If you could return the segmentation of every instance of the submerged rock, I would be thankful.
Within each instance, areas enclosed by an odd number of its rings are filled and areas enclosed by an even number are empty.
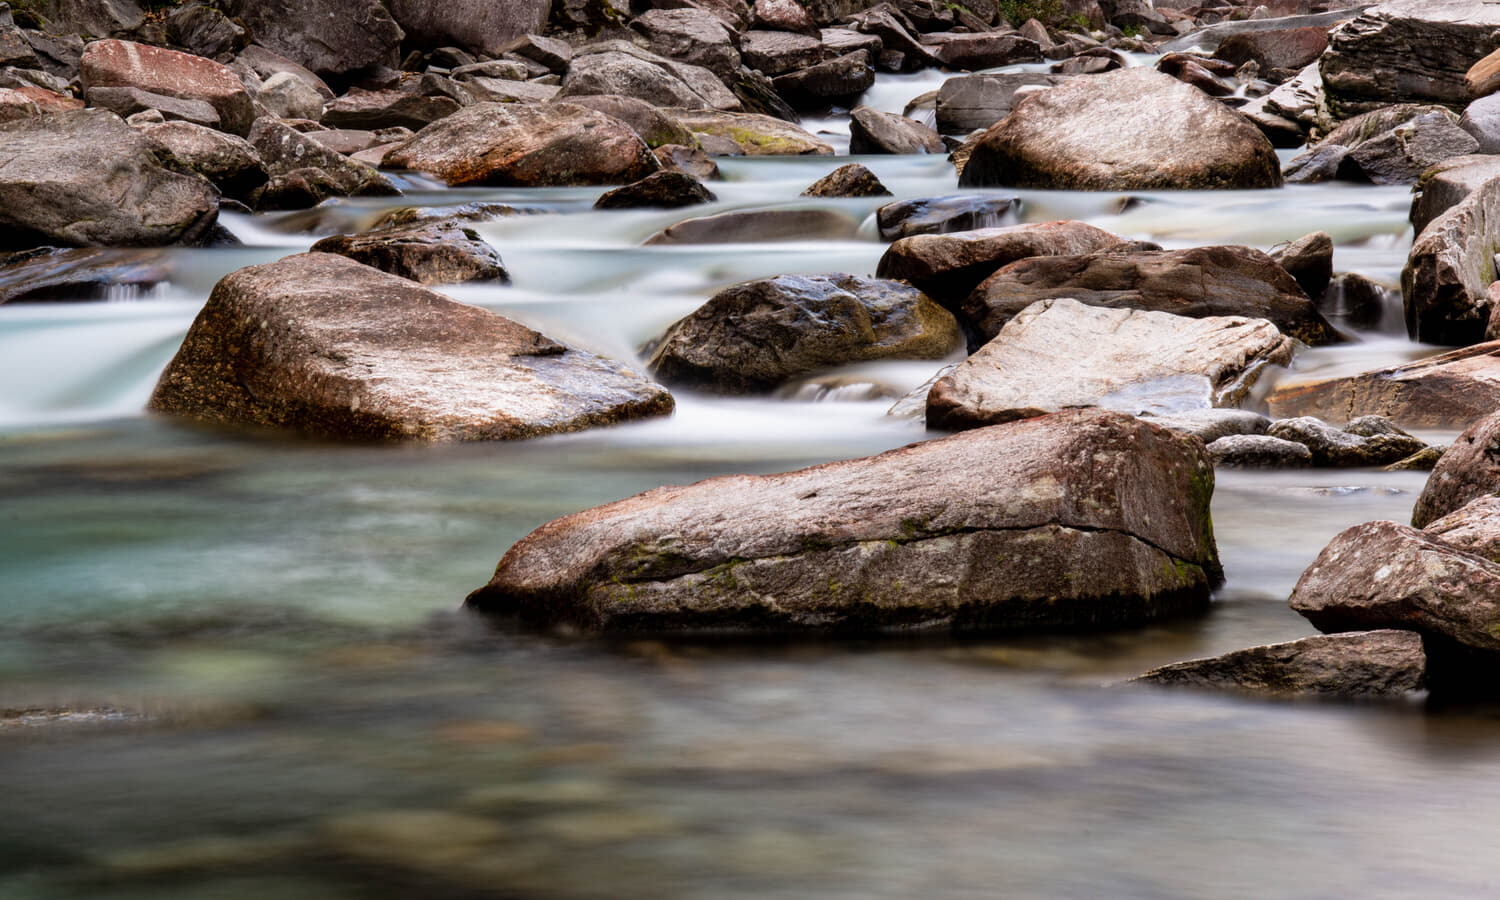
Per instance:
[[[122,288],[147,289],[170,279],[170,271],[164,252],[158,249],[39,248],[0,258],[0,303],[37,302],[60,300],[87,301],[105,299]]]
[[[673,403],[666,391],[614,362],[568,347],[494,313],[456,302],[411,282],[337,255],[310,252],[234,272],[220,280],[155,389],[150,409],[209,422],[274,426],[334,439],[451,441],[525,438],[670,413]]]
[[[538,626],[564,625],[601,632],[781,631],[826,632],[932,629],[961,631],[1049,629],[1127,625],[1203,606],[1220,575],[1208,514],[1213,475],[1201,442],[1104,410],[1076,410],[911,445],[871,458],[836,462],[781,475],[719,477],[686,487],[666,487],[553,521],[508,550],[488,585],[469,595],[468,606]]]
[[[1239,403],[1268,366],[1290,364],[1293,344],[1267,320],[1232,317],[1188,318],[1165,313],[1090,307],[1069,298],[1039,301],[1009,321],[996,337],[932,386],[926,407],[929,427],[958,429],[1005,422],[1070,407],[1098,406],[1130,413],[1166,413]]]
[[[645,245],[714,243],[769,242],[789,242],[809,240],[852,240],[857,237],[858,223],[848,216],[834,210],[822,209],[769,209],[765,210],[737,210],[683,220],[653,235],[645,241]]]
[[[425,284],[447,284],[475,281],[498,281],[508,284],[509,278],[498,252],[475,231],[451,220],[390,227],[358,234],[330,236],[315,243],[311,251],[341,255],[389,273]]]
[[[654,347],[647,367],[663,381],[734,393],[769,390],[793,378],[835,365],[878,359],[940,359],[962,346],[962,337],[952,315],[916,289],[901,283],[842,274],[807,276],[785,276],[743,283],[723,290],[689,316],[673,324]]]
[[[1389,629],[1315,636],[1294,641],[1239,650],[1217,657],[1179,662],[1151,670],[1132,681],[1152,684],[1239,691],[1264,696],[1328,695],[1348,697],[1401,695],[1423,690],[1426,661],[1421,638],[1416,632]]]
[[[1491,342],[1404,364],[1345,377],[1308,381],[1284,381],[1266,398],[1272,417],[1314,416],[1325,421],[1339,423],[1367,415],[1381,415],[1404,427],[1427,428],[1460,428],[1500,407],[1500,342]]]

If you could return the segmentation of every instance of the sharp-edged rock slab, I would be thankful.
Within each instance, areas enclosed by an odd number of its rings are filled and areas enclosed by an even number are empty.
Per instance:
[[[491,312],[456,302],[416,284],[337,255],[310,252],[231,273],[218,283],[150,399],[153,410],[209,422],[280,427],[333,439],[450,441],[525,438],[670,413],[673,403],[665,390],[614,362],[566,346]]]
[[[313,244],[312,251],[341,255],[388,273],[429,285],[481,281],[509,282],[509,278],[498,252],[472,229],[452,219],[446,221],[396,226],[358,234],[329,236]]]
[[[1489,179],[1474,187],[1466,196],[1427,224],[1413,244],[1402,274],[1403,303],[1408,334],[1417,341],[1463,346],[1483,341],[1492,309],[1487,289],[1496,279],[1494,256],[1500,249],[1500,179]]]
[[[626,184],[644,177],[659,169],[659,163],[639,135],[625,123],[594,110],[564,103],[530,105],[488,103],[472,105],[428,126],[386,153],[384,166],[410,169],[437,176],[450,185],[524,186]]]
[[[1480,497],[1500,493],[1500,412],[1489,412],[1470,424],[1448,449],[1436,465],[1415,505],[1412,522],[1415,527],[1423,528]]]
[[[837,462],[780,475],[720,477],[685,487],[666,487],[553,521],[508,550],[489,584],[469,595],[468,606],[535,625],[564,625],[601,632],[778,631],[833,632],[924,629],[1027,630],[1124,625],[1203,606],[1220,575],[1208,515],[1213,475],[1201,443],[1116,412],[1078,410],[913,445],[870,458]]]
[[[934,384],[927,400],[928,427],[960,429],[1012,421],[1071,407],[1096,406],[1132,413],[1168,413],[1234,404],[1244,397],[1267,366],[1289,364],[1294,345],[1267,320],[1232,317],[1188,318],[1165,313],[1091,307],[1069,299],[1041,300],[1012,319],[994,339]]]
[[[912,154],[941,153],[946,149],[939,134],[928,126],[905,117],[860,105],[850,112],[850,154]]]
[[[1500,496],[1489,494],[1475,499],[1425,526],[1423,531],[1457,548],[1483,557],[1493,562],[1500,563]]]
[[[1426,660],[1420,635],[1414,632],[1389,629],[1316,636],[1289,642],[1244,649],[1211,658],[1185,661],[1156,668],[1132,680],[1167,686],[1227,690],[1277,697],[1308,695],[1348,697],[1375,696],[1398,696],[1423,690]]]
[[[1410,217],[1416,235],[1420,236],[1431,223],[1464,200],[1490,180],[1500,177],[1500,157],[1483,153],[1448,158],[1425,172],[1418,186],[1419,193],[1412,206]]]
[[[1010,115],[990,128],[972,152],[959,180],[962,186],[996,186],[1088,190],[1258,188],[1280,186],[1281,170],[1271,143],[1253,124],[1193,87],[1149,68],[1137,67],[1072,80],[1060,86],[1029,94],[1018,102]]]
[[[1266,398],[1273,418],[1313,416],[1328,422],[1341,423],[1366,415],[1380,415],[1403,427],[1460,429],[1500,407],[1500,341],[1472,346],[1414,362],[1345,377],[1310,381],[1283,382]]]

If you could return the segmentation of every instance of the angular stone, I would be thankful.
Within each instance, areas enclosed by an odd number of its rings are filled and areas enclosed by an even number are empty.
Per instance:
[[[1196,435],[1208,445],[1221,438],[1232,435],[1263,435],[1271,422],[1264,416],[1249,410],[1213,408],[1189,411],[1150,417],[1152,423],[1180,433]]]
[[[321,179],[332,192],[316,198],[315,203],[329,196],[392,196],[400,193],[387,179],[373,168],[337,153],[268,115],[257,120],[250,133],[249,140],[273,180],[292,173],[314,171],[322,173]]]
[[[279,72],[274,74],[263,83],[256,99],[262,106],[273,114],[284,119],[304,119],[317,121],[322,118],[325,101],[315,88],[302,79],[289,72]]]
[[[740,110],[743,105],[714,73],[705,68],[664,58],[620,41],[609,41],[586,48],[575,56],[563,81],[558,100],[577,96],[604,94],[631,96],[658,107]]]
[[[455,302],[414,283],[333,254],[309,253],[239,270],[220,280],[157,386],[149,405],[153,410],[210,422],[275,426],[335,439],[450,441],[525,438],[669,413],[673,402],[664,390],[614,363],[568,347],[491,312]]]
[[[654,154],[665,171],[677,171],[701,181],[721,179],[722,175],[716,163],[700,147],[669,144],[665,144],[655,148]]]
[[[712,202],[718,199],[694,177],[683,172],[668,170],[654,173],[636,182],[606,192],[599,197],[595,204],[595,209],[678,208]]]
[[[153,112],[159,114],[162,121],[181,121],[218,130],[222,127],[221,119],[217,111],[208,103],[202,101],[172,97],[129,87],[94,87],[87,92],[86,97],[89,106],[110,111],[126,119],[144,112]]]
[[[184,122],[166,122],[141,128],[142,133],[166,147],[176,159],[210,181],[225,195],[242,199],[248,198],[254,190],[266,182],[269,177],[257,152],[246,140],[208,128]]]
[[[976,146],[959,180],[962,186],[1008,185],[1055,189],[1116,190],[1236,188],[1276,187],[1281,184],[1280,167],[1270,142],[1252,124],[1194,88],[1149,68],[1132,68],[1078,80],[1024,97],[1007,118],[992,126]]]
[[[344,78],[363,70],[381,66],[394,68],[399,62],[399,46],[405,34],[378,0],[218,0],[219,7],[231,17],[240,20],[250,31],[256,44],[291,60],[322,77]]]
[[[236,62],[247,67],[263,80],[268,82],[277,74],[288,74],[293,76],[315,90],[325,100],[332,100],[336,95],[319,76],[293,60],[258,45],[252,44],[240,52]]]
[[[743,283],[723,290],[689,316],[673,324],[652,348],[648,369],[661,380],[728,394],[768,391],[792,379],[833,366],[879,359],[942,359],[961,345],[963,339],[952,316],[916,289],[901,283],[841,274],[805,276],[785,276]]]
[[[1381,415],[1406,428],[1459,429],[1500,407],[1500,341],[1475,345],[1433,357],[1352,376],[1313,381],[1284,381],[1266,398],[1273,418],[1310,415],[1329,422],[1345,422],[1363,415]]]
[[[1416,632],[1389,629],[1316,636],[1289,642],[1239,650],[1214,658],[1191,660],[1156,668],[1132,680],[1152,684],[1238,691],[1255,695],[1279,697],[1305,695],[1350,697],[1373,696],[1398,696],[1423,689],[1426,663],[1421,637]]]
[[[1328,46],[1328,27],[1324,25],[1305,26],[1262,30],[1231,35],[1222,40],[1214,52],[1214,58],[1229,62],[1238,66],[1254,60],[1264,72],[1271,69],[1299,70],[1315,62]]]
[[[217,114],[222,129],[241,136],[247,134],[255,115],[252,101],[238,78],[226,67],[208,59],[163,48],[117,40],[100,40],[87,45],[80,62],[80,79],[86,92],[99,88],[132,88],[164,96],[207,103]]]
[[[1333,273],[1333,261],[1334,245],[1331,236],[1320,230],[1272,249],[1270,257],[1293,277],[1308,297],[1317,298],[1326,290]]]
[[[218,10],[198,3],[190,3],[179,7],[166,17],[166,31],[171,42],[186,49],[197,56],[213,59],[233,54],[243,48],[249,41],[249,36],[245,29]]]
[[[382,271],[428,285],[481,281],[509,282],[509,276],[497,251],[474,230],[463,226],[456,219],[385,228],[351,235],[337,235],[324,238],[313,245],[311,251],[344,256]]]
[[[706,68],[722,79],[734,74],[741,66],[741,54],[735,44],[736,32],[722,20],[706,10],[689,7],[680,9],[652,9],[633,19],[631,27],[642,34],[650,44],[651,51],[663,57]]]
[[[1431,222],[1461,202],[1486,182],[1500,176],[1500,158],[1490,155],[1475,154],[1453,157],[1432,167],[1424,173],[1418,185],[1420,192],[1413,203],[1410,217],[1416,235],[1420,236]]]
[[[507,0],[503,4],[487,0],[387,0],[386,4],[392,17],[404,31],[408,40],[430,48],[454,46],[491,56],[498,56],[526,34],[542,31],[546,24],[551,5],[550,0]]]
[[[825,106],[834,101],[846,101],[859,95],[875,84],[875,73],[869,54],[864,51],[857,51],[776,77],[773,82],[776,91],[795,105],[810,106]]]
[[[1243,468],[1285,468],[1312,465],[1312,451],[1303,444],[1263,434],[1246,434],[1242,435],[1228,435],[1217,438],[1208,444],[1208,450],[1215,466]]]
[[[857,163],[850,163],[836,169],[828,175],[820,179],[802,192],[802,196],[815,197],[858,197],[891,196],[891,193],[867,167]]]
[[[633,182],[660,168],[646,144],[628,125],[589,108],[563,103],[530,106],[486,103],[473,105],[429,126],[385,154],[384,166],[422,171],[440,178],[452,186],[465,185],[520,186],[620,184]]]
[[[1500,563],[1500,497],[1492,494],[1479,497],[1427,525],[1422,530],[1448,544],[1496,563]]]
[[[816,22],[801,3],[796,0],[755,0],[751,11],[753,27],[762,29],[788,31],[802,34],[821,39],[821,32]]]
[[[1091,307],[1066,298],[1037,302],[1013,318],[994,338],[933,386],[927,401],[927,424],[932,428],[959,429],[1002,423],[1071,407],[1096,406],[1134,414],[1171,412],[1237,405],[1268,366],[1290,364],[1293,346],[1268,320],[1233,317],[1188,318],[1165,313]]]
[[[417,131],[458,111],[462,106],[452,99],[444,96],[423,96],[398,90],[365,91],[356,88],[325,106],[322,116],[322,123],[332,128],[369,129],[404,127]]]
[[[1478,498],[1500,493],[1500,412],[1488,412],[1472,421],[1448,449],[1435,467],[1414,507],[1412,523],[1416,528],[1424,528],[1439,519],[1452,513]]]
[[[695,134],[705,134],[734,141],[744,155],[754,156],[771,155],[833,155],[833,148],[805,130],[791,123],[763,115],[696,109],[666,109],[665,113],[676,119]]]
[[[602,632],[767,631],[867,632],[886,630],[1032,630],[1131,624],[1204,605],[1220,575],[1207,512],[1213,476],[1201,444],[1115,412],[1077,410],[912,445],[867,459],[838,462],[780,475],[720,477],[688,487],[666,487],[557,520],[521,540],[506,553],[489,584],[470,595],[466,604],[486,613],[515,616],[530,625],[565,625]]]
[[[171,272],[164,253],[158,249],[38,248],[13,254],[0,260],[0,304],[9,303],[104,300],[122,288],[146,289],[171,279]]]
[[[900,201],[882,206],[875,212],[881,239],[891,241],[922,234],[946,234],[991,228],[1004,227],[1007,221],[1014,218],[1018,198],[965,194]]]
[[[1350,150],[1339,170],[1340,178],[1350,178],[1357,174],[1358,178],[1378,184],[1416,184],[1423,173],[1432,166],[1452,158],[1474,153],[1478,148],[1478,141],[1458,125],[1457,117],[1450,110],[1442,109],[1420,115],[1378,136],[1365,141]]]
[[[1500,96],[1488,95],[1471,102],[1464,110],[1458,125],[1478,141],[1477,153],[1492,155],[1500,152]]]
[[[937,130],[946,134],[966,134],[976,129],[991,127],[1009,115],[1017,101],[1030,92],[1063,84],[1069,80],[1069,76],[1034,73],[1004,73],[1000,74],[979,74],[949,78],[939,87],[936,105]]]
[[[1402,273],[1402,294],[1408,336],[1421,342],[1462,346],[1471,345],[1483,340],[1492,309],[1487,289],[1496,279],[1494,256],[1500,249],[1500,179],[1491,179],[1474,188],[1467,196],[1427,224],[1413,245]]]
[[[922,41],[928,51],[945,65],[959,70],[975,70],[1042,61],[1041,47],[1036,43],[1019,35],[995,32],[963,34],[965,33],[949,33],[928,36]]]
[[[1352,421],[1342,430],[1311,416],[1279,420],[1272,423],[1267,432],[1270,436],[1303,444],[1311,451],[1313,465],[1329,467],[1382,466],[1397,462],[1425,449],[1426,443],[1397,428],[1379,416],[1363,416]]]
[[[850,126],[850,154],[921,154],[945,152],[946,148],[937,132],[911,119],[861,106],[851,111]]]

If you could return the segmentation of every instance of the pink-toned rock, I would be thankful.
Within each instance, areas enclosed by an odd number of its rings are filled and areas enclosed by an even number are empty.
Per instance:
[[[1452,444],[1434,468],[1415,505],[1412,520],[1414,527],[1425,528],[1437,520],[1454,512],[1479,497],[1500,493],[1500,411],[1474,421]]]
[[[756,28],[786,31],[804,34],[821,39],[821,32],[817,24],[803,5],[796,0],[756,0],[752,8],[752,26]]]
[[[222,130],[242,136],[246,135],[255,117],[254,104],[240,81],[229,68],[207,59],[163,48],[119,40],[94,41],[86,47],[80,62],[80,78],[85,90],[98,87],[126,87],[174,98],[202,101],[212,106],[219,116]]]
[[[1336,424],[1364,415],[1382,415],[1403,427],[1428,428],[1462,428],[1500,407],[1500,342],[1488,342],[1405,364],[1355,375],[1314,381],[1284,382],[1266,399],[1274,419],[1310,415]]]
[[[18,91],[10,89],[0,89],[0,122],[6,122],[18,119],[40,116],[42,112],[37,103]]]
[[[17,93],[23,95],[34,102],[42,112],[59,112],[86,108],[83,100],[35,86],[24,86],[13,90]]]

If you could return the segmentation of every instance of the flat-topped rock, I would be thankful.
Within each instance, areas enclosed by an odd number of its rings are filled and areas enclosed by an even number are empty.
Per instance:
[[[252,100],[238,78],[228,67],[202,57],[163,48],[119,40],[99,40],[87,45],[80,61],[79,77],[85,90],[114,87],[133,88],[164,96],[207,103],[218,115],[219,125],[223,130],[242,136],[246,135],[256,116]]]
[[[468,606],[536,626],[565,625],[593,632],[867,632],[887,630],[1030,630],[1124,625],[1201,607],[1220,576],[1208,513],[1213,476],[1201,443],[1118,413],[1077,410],[916,444],[870,458],[836,462],[781,475],[719,477],[685,487],[665,487],[551,522],[517,543],[505,554],[489,584],[469,595]]]
[[[1328,422],[1341,423],[1366,415],[1382,415],[1401,427],[1460,429],[1500,407],[1500,342],[1489,342],[1408,363],[1349,376],[1314,380],[1284,380],[1266,399],[1274,419],[1311,415]]]
[[[1180,662],[1153,669],[1132,681],[1167,686],[1237,691],[1260,696],[1399,696],[1423,689],[1426,663],[1421,637],[1416,632],[1386,629],[1315,636],[1293,641],[1234,651],[1217,657]]]
[[[835,152],[831,146],[797,125],[766,115],[694,109],[665,109],[665,113],[678,121],[692,132],[732,141],[745,156],[775,155],[807,155],[830,156]]]
[[[379,66],[395,68],[400,62],[399,54],[403,31],[379,0],[220,0],[217,4],[226,14],[241,21],[254,36],[255,43],[308,69],[324,78],[344,78],[360,71]]]
[[[569,347],[487,310],[458,303],[408,280],[333,254],[307,253],[231,273],[217,284],[149,401],[152,410],[208,422],[277,427],[340,440],[462,441],[525,438],[670,413],[674,404],[665,390],[614,362]]]

